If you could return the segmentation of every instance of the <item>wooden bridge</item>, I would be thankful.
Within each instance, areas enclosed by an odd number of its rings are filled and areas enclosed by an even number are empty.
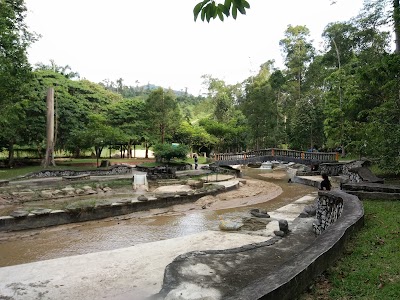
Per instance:
[[[214,155],[215,164],[220,165],[244,165],[276,160],[277,161],[301,163],[307,165],[318,165],[322,163],[329,163],[338,162],[339,157],[339,153],[335,152],[311,152],[279,149],[275,148],[268,148],[268,149],[236,153],[222,153]]]

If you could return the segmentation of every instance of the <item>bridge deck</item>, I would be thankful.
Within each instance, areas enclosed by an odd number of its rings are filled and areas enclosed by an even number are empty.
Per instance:
[[[242,164],[257,163],[274,160],[287,162],[291,162],[300,163],[308,165],[313,165],[323,163],[327,163],[338,162],[339,156],[338,152],[309,152],[293,150],[289,150],[273,148],[267,149],[252,151],[237,153],[221,153],[215,155],[215,163],[219,165],[229,165]]]

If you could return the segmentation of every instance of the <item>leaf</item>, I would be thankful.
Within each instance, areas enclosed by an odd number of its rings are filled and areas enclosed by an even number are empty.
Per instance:
[[[203,9],[207,12],[204,13],[206,14],[206,18],[207,22],[209,22],[211,18],[213,13],[212,11],[212,7],[213,7],[212,3],[210,3]]]
[[[229,11],[231,7],[232,3],[232,0],[225,0],[224,5],[223,6]]]
[[[220,9],[219,11],[218,9],[218,16],[221,21],[225,20],[224,19],[223,14]]]
[[[241,6],[239,6],[237,7],[240,12],[240,13],[245,15],[246,13],[245,8]]]
[[[199,3],[194,7],[193,12],[194,16],[194,20],[195,22],[201,10],[204,5],[204,1]]]
[[[205,20],[206,10],[204,7],[201,12],[201,20],[204,21]]]
[[[249,9],[250,8],[250,4],[245,0],[242,0],[242,3],[243,7]]]
[[[232,16],[235,20],[237,17],[237,7],[235,3],[233,3],[232,8]]]
[[[218,4],[218,7],[219,11],[223,13],[224,15],[225,13],[225,16],[229,17],[230,13],[229,8],[224,5],[220,4]]]

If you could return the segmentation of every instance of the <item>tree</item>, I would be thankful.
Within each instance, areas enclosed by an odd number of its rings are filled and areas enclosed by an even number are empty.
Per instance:
[[[0,108],[0,124],[2,129],[0,135],[0,139],[9,147],[9,165],[13,165],[13,147],[18,138],[16,128],[19,124],[14,123],[12,120],[13,116],[7,114],[11,112],[20,111],[21,106],[19,102],[24,100],[30,92],[28,88],[31,78],[31,69],[26,54],[27,49],[30,44],[35,41],[36,37],[28,31],[25,23],[26,9],[23,0],[8,0],[4,1],[0,1]]]
[[[164,143],[167,137],[171,137],[179,126],[181,119],[179,108],[174,95],[171,90],[166,92],[161,88],[159,88],[151,92],[147,100],[145,107],[145,111],[147,112],[146,117],[148,121],[148,125],[149,133],[151,133],[154,141]]]
[[[128,157],[131,158],[132,156],[131,150],[133,145],[135,150],[136,145],[140,144],[144,138],[145,134],[146,125],[145,118],[145,102],[138,98],[132,99],[123,99],[117,102],[115,102],[109,105],[107,114],[113,117],[108,120],[109,124],[114,127],[118,127],[128,138]],[[135,157],[135,151],[134,152]]]

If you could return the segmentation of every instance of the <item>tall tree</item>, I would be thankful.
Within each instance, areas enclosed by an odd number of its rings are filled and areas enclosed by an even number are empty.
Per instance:
[[[13,165],[13,146],[16,141],[15,137],[6,133],[16,132],[13,128],[9,128],[17,125],[12,122],[8,122],[12,119],[6,114],[12,111],[18,110],[19,102],[26,98],[29,92],[27,88],[31,79],[31,69],[26,54],[27,49],[30,44],[35,41],[35,36],[28,31],[25,22],[26,12],[26,8],[23,0],[2,0],[0,3],[0,108],[0,126],[2,129],[0,133],[0,137],[9,149],[9,164]]]
[[[178,105],[175,97],[171,90],[165,92],[162,88],[158,88],[158,89],[151,92],[148,98],[145,106],[147,114],[146,117],[148,121],[149,130],[152,134],[153,138],[153,142],[161,143],[165,142],[166,138],[172,136],[179,126],[181,121],[181,117]]]

